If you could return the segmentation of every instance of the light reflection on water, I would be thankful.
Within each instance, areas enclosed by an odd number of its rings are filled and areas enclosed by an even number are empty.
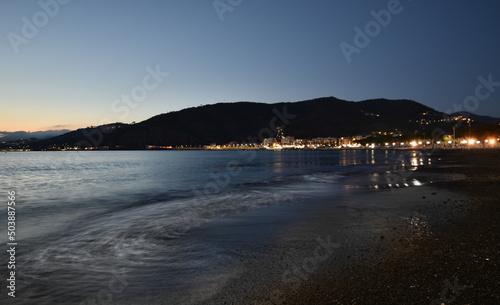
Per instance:
[[[9,153],[0,155],[1,184],[5,187],[15,187],[19,194],[20,213],[19,234],[25,250],[19,257],[24,271],[23,290],[27,296],[47,297],[46,304],[51,304],[59,296],[75,295],[75,303],[79,304],[82,296],[94,293],[98,284],[114,270],[124,270],[128,277],[135,278],[139,272],[145,286],[155,285],[160,278],[168,288],[175,291],[173,283],[193,281],[198,276],[209,274],[234,259],[215,245],[206,245],[203,241],[191,242],[190,233],[213,220],[231,214],[295,203],[327,193],[332,195],[338,188],[353,189],[386,188],[384,171],[407,172],[423,164],[413,161],[427,158],[418,154],[408,157],[408,152],[371,150],[341,150],[337,151],[259,151],[252,160],[234,151],[72,152]],[[410,177],[399,184],[405,187],[422,183]],[[227,162],[242,170],[238,174],[228,175]]]
[[[369,174],[366,181],[358,181],[355,179],[350,179],[351,183],[344,183],[343,188],[347,190],[352,189],[360,189],[369,188],[377,190],[391,188],[401,188],[415,186],[420,186],[425,185],[423,181],[417,179],[412,173],[420,166],[426,166],[431,164],[431,157],[419,151],[410,151],[384,150],[381,152],[374,149],[358,150],[340,150],[339,157],[339,165],[344,167],[353,166],[377,165],[382,167],[386,165],[388,166],[386,170],[380,173],[374,172]],[[370,185],[366,185],[367,181]]]

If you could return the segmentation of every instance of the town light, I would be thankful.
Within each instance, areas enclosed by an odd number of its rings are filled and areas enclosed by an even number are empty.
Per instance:
[[[471,139],[469,139],[469,144],[471,145],[475,143],[475,140]]]
[[[493,145],[494,143],[495,145],[495,141],[496,140],[492,139],[488,142]]]
[[[414,141],[413,141],[409,144],[412,144],[410,145],[414,147],[417,146],[417,143]]]

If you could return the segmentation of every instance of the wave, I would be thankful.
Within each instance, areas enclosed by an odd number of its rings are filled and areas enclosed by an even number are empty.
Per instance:
[[[202,225],[230,214],[265,207],[295,202],[312,196],[323,189],[320,184],[337,182],[339,175],[320,173],[296,176],[291,179],[292,183],[277,182],[270,184],[262,184],[251,187],[244,185],[234,187],[220,193],[207,195],[199,194],[189,197],[177,197],[164,201],[144,201],[140,204],[129,205],[119,210],[89,216],[74,222],[64,232],[48,238],[27,257],[23,258],[26,264],[23,269],[32,271],[28,276],[38,277],[37,270],[45,273],[71,269],[83,272],[91,269],[96,272],[103,272],[117,262],[131,268],[149,264],[156,260],[167,260],[176,256],[181,246],[177,241]],[[156,254],[163,253],[161,257]]]

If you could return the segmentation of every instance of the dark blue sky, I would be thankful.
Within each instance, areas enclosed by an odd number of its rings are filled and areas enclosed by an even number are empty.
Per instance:
[[[382,1],[304,1],[282,0],[114,1],[51,0],[36,1],[4,0],[0,5],[1,54],[0,61],[0,131],[73,128],[119,121],[140,121],[160,113],[211,103],[241,101],[270,102],[295,101],[326,96],[331,96],[354,101],[373,98],[412,99],[441,111],[459,109],[464,106],[473,113],[500,116],[500,67],[500,1],[426,1],[422,0]],[[341,48],[342,43],[352,51],[349,64]],[[377,22],[371,11],[381,15],[382,21]],[[356,34],[356,26],[364,34]],[[478,88],[484,82],[491,84]]]

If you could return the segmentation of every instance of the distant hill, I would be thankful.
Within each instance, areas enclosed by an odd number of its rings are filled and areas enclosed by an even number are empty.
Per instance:
[[[92,145],[85,145],[88,146],[98,146],[102,145],[104,136],[109,134],[113,132],[117,129],[122,128],[128,126],[128,124],[118,123],[114,123],[93,127],[89,127],[80,129],[62,134],[55,137],[39,141],[37,145],[41,146],[60,145],[75,145],[80,144],[89,143]]]
[[[21,131],[11,132],[4,132],[0,131],[0,142],[14,141],[21,140],[26,139],[24,140],[33,139],[42,140],[54,137],[67,132],[69,132],[72,130],[65,129],[61,130],[52,130],[32,132]]]
[[[114,146],[123,146],[129,148],[142,148],[146,145],[204,145],[212,143],[223,144],[233,141],[240,142],[248,142],[249,137],[259,138],[273,136],[264,130],[272,125],[283,126],[285,134],[298,138],[331,137],[350,136],[360,134],[368,134],[374,131],[391,131],[396,130],[409,132],[426,131],[427,126],[416,122],[421,119],[442,119],[444,114],[422,104],[408,100],[395,100],[377,99],[358,102],[351,102],[330,97],[298,102],[270,104],[246,102],[230,103],[222,103],[211,105],[207,105],[159,115],[145,121],[118,129],[104,138],[105,145]],[[284,121],[279,118],[285,110],[291,117]]]
[[[29,141],[30,148],[35,149],[69,146],[107,146],[111,148],[136,149],[143,149],[148,145],[160,146],[207,145],[212,143],[223,144],[233,142],[246,143],[253,142],[260,143],[265,137],[273,137],[276,127],[282,127],[285,136],[293,136],[297,138],[336,137],[360,135],[369,135],[373,132],[402,132],[406,134],[423,133],[429,134],[438,127],[451,134],[453,122],[447,121],[447,115],[417,102],[409,100],[398,100],[376,99],[354,102],[342,100],[332,97],[327,97],[304,101],[270,104],[249,102],[221,103],[190,108],[179,111],[161,114],[139,123],[131,125],[118,123],[76,130],[52,138],[39,141]],[[471,116],[475,121],[478,116]]]
[[[500,118],[496,118],[488,116],[478,115],[467,112],[457,112],[449,115],[452,116],[458,116],[460,115],[464,117],[469,118],[476,122],[478,122],[484,124],[500,124]]]

